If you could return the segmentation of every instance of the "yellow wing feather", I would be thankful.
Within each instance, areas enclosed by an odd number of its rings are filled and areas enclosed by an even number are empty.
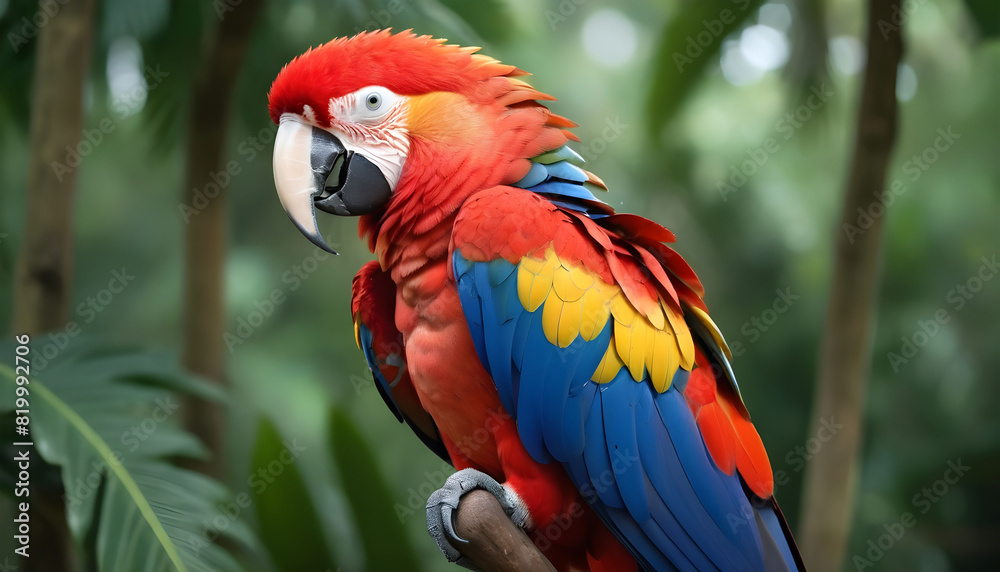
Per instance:
[[[640,313],[627,298],[619,286],[605,283],[597,274],[561,259],[550,247],[542,257],[524,257],[519,264],[517,280],[519,301],[531,313],[541,308],[543,330],[548,341],[559,348],[567,348],[578,336],[587,341],[595,339],[613,317],[612,334],[602,359],[591,379],[597,383],[607,383],[614,379],[622,367],[627,367],[633,380],[642,381],[648,377],[658,393],[668,390],[678,368],[690,370],[694,367],[694,347],[692,335],[680,312],[672,308],[660,297]],[[704,312],[691,308],[714,335],[718,330]]]

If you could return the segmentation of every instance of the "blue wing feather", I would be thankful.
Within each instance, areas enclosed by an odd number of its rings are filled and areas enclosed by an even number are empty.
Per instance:
[[[586,350],[587,343],[581,338],[576,338],[568,347],[554,350],[559,359],[555,368],[539,381],[544,384],[541,397],[545,405],[545,420],[543,427],[545,442],[553,458],[559,461],[564,462],[583,453],[583,412],[579,399],[584,386],[591,381],[580,372],[592,372],[597,368],[602,356]],[[598,337],[610,341],[611,330],[609,325]]]
[[[484,338],[485,333],[484,322],[482,315],[482,304],[470,305],[463,303],[463,313],[470,327],[470,331],[473,338],[475,347],[480,360],[489,371],[490,369],[486,344]],[[468,292],[470,296],[478,298],[479,296],[474,277],[469,274],[457,275],[458,279],[458,289],[462,298],[462,292]]]
[[[605,441],[609,456],[612,460],[616,483],[625,506],[637,521],[642,522],[650,519],[648,500],[645,495],[644,474],[636,440],[635,410],[637,406],[638,393],[634,389],[644,390],[640,385],[622,378],[630,375],[627,369],[622,368],[615,379],[602,388],[601,395],[605,434]]]
[[[551,368],[553,360],[559,361],[547,341],[541,327],[541,312],[531,313],[528,318],[537,323],[528,328],[527,346],[524,360],[531,363],[530,367],[522,369],[518,392],[516,416],[521,441],[532,458],[541,463],[547,463],[553,460],[544,442],[544,413],[545,405],[542,388]],[[552,371],[550,375],[558,375],[558,371]]]
[[[616,483],[616,474],[612,467],[605,440],[606,429],[602,410],[603,388],[599,388],[592,403],[587,421],[585,425],[585,442],[583,460],[586,468],[585,479],[577,484],[578,488],[582,486],[589,492],[595,503],[599,502],[609,508],[624,509],[624,502],[620,495],[619,489]]]

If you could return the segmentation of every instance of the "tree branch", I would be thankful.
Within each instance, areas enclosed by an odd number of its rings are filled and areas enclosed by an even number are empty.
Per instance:
[[[801,531],[798,538],[803,556],[813,572],[840,571],[851,522],[866,385],[870,364],[872,324],[884,216],[873,217],[869,228],[859,229],[858,212],[867,212],[872,204],[880,202],[897,128],[896,76],[903,49],[900,29],[887,26],[899,5],[898,0],[869,0],[867,43],[867,59],[858,114],[854,150],[837,237],[825,331],[820,351],[817,384],[812,423],[813,435],[823,419],[834,419],[844,427],[809,464],[805,477]]]
[[[521,529],[510,520],[495,497],[485,490],[474,490],[462,496],[456,514],[456,531],[460,537],[468,540],[468,544],[459,547],[460,552],[475,563],[478,568],[484,572],[503,572],[556,571],[549,562]]]

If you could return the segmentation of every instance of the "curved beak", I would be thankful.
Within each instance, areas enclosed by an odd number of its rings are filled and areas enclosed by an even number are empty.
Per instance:
[[[324,130],[302,123],[289,115],[281,118],[275,140],[273,163],[274,179],[280,202],[291,220],[306,237],[320,248],[336,254],[325,242],[319,232],[315,211],[317,207],[326,212],[342,216],[356,216],[374,212],[386,204],[391,197],[392,189],[379,168],[362,155],[348,150],[336,136]],[[339,162],[339,172],[335,186],[327,186],[327,181]]]

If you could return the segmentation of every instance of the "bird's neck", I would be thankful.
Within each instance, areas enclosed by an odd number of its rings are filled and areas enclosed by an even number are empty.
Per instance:
[[[367,235],[369,248],[377,257],[383,269],[388,270],[397,282],[431,264],[443,261],[448,254],[453,223],[462,204],[476,192],[500,184],[505,169],[486,166],[484,162],[460,153],[452,153],[415,142],[407,160],[415,162],[400,181],[389,204],[384,211],[363,217],[359,224],[359,232],[363,238]]]

